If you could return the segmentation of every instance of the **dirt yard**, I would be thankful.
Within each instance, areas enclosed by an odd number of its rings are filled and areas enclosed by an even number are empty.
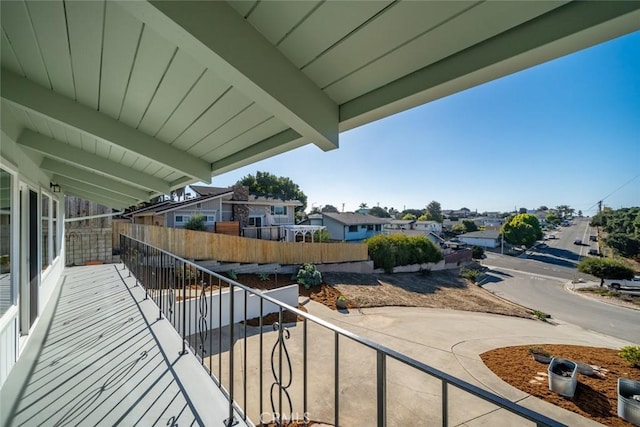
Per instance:
[[[640,368],[633,367],[618,355],[618,350],[582,346],[545,344],[545,345],[507,347],[492,350],[480,355],[484,363],[501,379],[524,392],[608,426],[632,426],[617,416],[617,378],[624,377],[640,381]],[[548,365],[534,361],[528,351],[530,347],[540,347],[552,355],[602,368],[603,377],[578,374],[578,384],[574,398],[565,398],[549,390],[547,371]]]
[[[465,279],[458,277],[457,272],[447,271],[424,274],[419,273],[383,274],[329,273],[323,274],[324,283],[320,286],[308,290],[300,285],[300,296],[305,296],[332,309],[336,309],[335,299],[342,294],[347,298],[347,307],[351,309],[386,306],[403,306],[437,308],[443,308],[466,311],[483,312],[527,318],[532,318],[532,311],[498,297]],[[263,289],[271,289],[296,283],[295,279],[287,275],[278,275],[277,284],[274,274],[263,278],[254,274],[239,274],[237,281],[248,286]]]

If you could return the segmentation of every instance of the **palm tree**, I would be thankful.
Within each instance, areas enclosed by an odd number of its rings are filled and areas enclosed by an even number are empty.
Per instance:
[[[359,207],[361,209],[366,209],[368,208],[367,203],[364,203],[364,202],[360,204]]]

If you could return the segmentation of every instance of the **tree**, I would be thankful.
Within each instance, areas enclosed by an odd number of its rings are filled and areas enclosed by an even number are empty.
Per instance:
[[[296,213],[305,211],[307,204],[307,197],[291,179],[286,177],[278,177],[267,172],[262,172],[258,171],[255,176],[250,174],[240,179],[236,184],[247,186],[251,194],[258,196],[263,196],[277,198],[284,200],[297,200],[303,204],[295,208]]]
[[[537,209],[540,211],[548,211],[548,207],[544,205],[541,206]]]
[[[471,232],[478,231],[478,227],[474,221],[473,220],[465,219],[462,222],[462,224],[465,230],[465,232]]]
[[[538,220],[534,215],[528,214],[517,214],[509,221],[504,224],[501,231],[506,241],[513,244],[520,245],[531,246],[537,240],[541,239],[543,235],[541,226]]]
[[[190,217],[189,221],[185,224],[185,228],[190,230],[201,231],[206,231],[206,228],[204,223],[205,221],[204,215],[203,215],[199,213],[195,213]]]
[[[416,220],[417,216],[411,213],[405,213],[407,214],[403,215],[402,220]]]
[[[630,236],[625,233],[615,232],[610,234],[605,240],[606,244],[612,248],[617,253],[625,257],[633,257],[640,253],[640,239]]]
[[[556,225],[560,224],[561,220],[555,213],[551,212],[549,212],[545,217],[545,221],[548,223]]]
[[[475,259],[482,259],[484,256],[484,248],[483,248],[479,246],[473,246],[472,249],[472,258]]]
[[[337,208],[332,205],[328,204],[321,209],[321,212],[330,212],[335,213],[339,212]]]
[[[435,221],[441,223],[443,222],[443,219],[441,206],[439,202],[435,201],[431,201],[426,207],[426,213],[429,220]]]
[[[616,260],[604,258],[596,258],[588,257],[581,260],[578,266],[578,271],[588,274],[590,274],[601,279],[600,286],[604,284],[604,279],[612,279],[627,280],[634,277],[635,271],[622,262]]]
[[[320,208],[319,208],[315,206],[314,206],[309,213],[309,215],[314,214],[321,213],[321,212]]]
[[[368,207],[367,203],[364,202],[359,205],[359,209],[367,209]]]
[[[384,209],[377,206],[373,206],[369,211],[368,214],[374,216],[382,218],[389,218],[390,214]]]

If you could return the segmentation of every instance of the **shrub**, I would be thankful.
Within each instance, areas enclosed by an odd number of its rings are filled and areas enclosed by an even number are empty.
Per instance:
[[[263,273],[259,273],[258,276],[261,281],[269,281],[269,274],[264,272]]]
[[[479,259],[483,258],[484,254],[484,250],[482,247],[478,246],[473,246],[472,249],[472,258],[475,259]]]
[[[238,277],[236,272],[233,270],[229,270],[227,273],[228,276],[233,280],[237,280]]]
[[[401,234],[397,234],[388,236],[380,234],[364,241],[368,246],[369,257],[374,261],[374,268],[381,268],[388,273],[392,273],[394,267],[398,266],[436,262],[442,260],[442,255],[438,248],[427,238],[423,236],[408,236]]]
[[[471,280],[474,282],[476,282],[481,273],[481,271],[474,269],[461,268],[459,273],[460,277]]]
[[[626,346],[621,349],[620,356],[632,365],[640,366],[640,346]]]
[[[552,357],[552,354],[549,352],[540,347],[530,347],[528,350],[529,353],[533,355],[534,354],[536,354],[548,357]]]
[[[298,270],[297,277],[297,283],[303,285],[306,289],[310,289],[311,287],[320,285],[322,282],[322,275],[313,264],[306,263]]]
[[[189,220],[185,225],[185,229],[193,230],[198,231],[206,231],[206,228],[204,223],[205,219],[203,215],[199,213],[195,213],[197,214],[192,215]]]

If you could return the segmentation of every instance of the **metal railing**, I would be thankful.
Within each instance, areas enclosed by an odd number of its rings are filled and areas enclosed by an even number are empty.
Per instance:
[[[145,298],[151,298],[158,307],[158,319],[164,318],[173,325],[182,338],[182,355],[191,350],[229,401],[226,426],[234,425],[234,413],[250,424],[254,424],[247,416],[248,401],[259,409],[260,422],[273,422],[280,427],[294,417],[293,398],[302,399],[303,422],[308,422],[309,396],[314,383],[309,378],[310,359],[309,348],[309,330],[313,326],[333,336],[328,340],[333,346],[332,376],[333,380],[333,425],[340,425],[342,395],[340,362],[341,348],[350,341],[375,352],[375,417],[377,426],[386,426],[390,413],[388,405],[388,361],[396,361],[417,373],[424,373],[440,382],[440,406],[442,425],[448,426],[451,407],[449,397],[452,387],[490,403],[538,426],[563,426],[563,424],[391,349],[332,324],[244,285],[163,250],[127,236],[120,235],[122,262],[145,290]],[[257,355],[251,353],[251,359],[259,359],[257,395],[248,396],[247,377],[255,378],[255,368],[248,369],[247,339],[251,338],[247,333],[248,322],[247,315],[250,305],[258,308]],[[300,356],[302,360],[301,376],[294,379],[290,354],[286,344],[291,332],[285,325],[285,315],[296,316],[301,327]],[[271,412],[265,412],[264,354],[266,349],[269,356],[273,381],[269,389]],[[265,315],[270,311],[275,313],[276,321],[267,326]],[[302,393],[293,393],[290,389],[295,379]],[[234,366],[237,351],[241,351],[241,366]],[[265,338],[273,338],[274,344],[268,348]],[[270,414],[272,419],[262,420],[264,413]],[[223,339],[224,331],[229,335]],[[241,350],[235,348],[238,342]]]

